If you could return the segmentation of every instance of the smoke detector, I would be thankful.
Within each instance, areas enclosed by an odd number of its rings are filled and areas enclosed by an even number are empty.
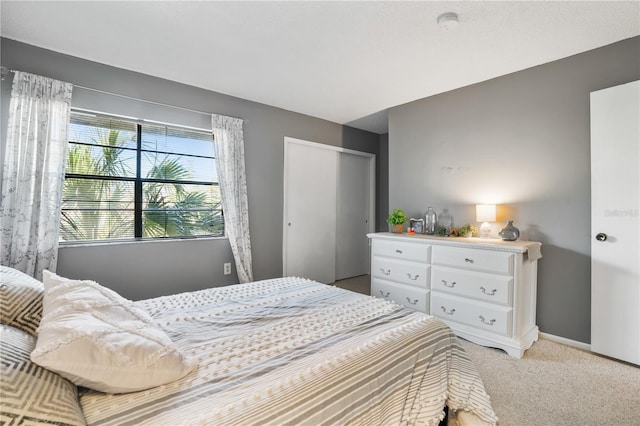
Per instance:
[[[447,12],[440,15],[437,19],[438,25],[442,28],[446,30],[453,30],[457,28],[459,24],[458,15],[454,12]]]

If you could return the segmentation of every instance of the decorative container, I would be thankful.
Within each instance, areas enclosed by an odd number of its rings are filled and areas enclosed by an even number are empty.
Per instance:
[[[435,212],[432,207],[428,207],[428,208],[425,214],[425,233],[429,235],[434,235],[436,232],[437,221],[437,217]]]
[[[404,224],[393,224],[392,227],[392,232],[395,233],[403,233],[404,231]]]
[[[508,221],[508,224],[499,232],[499,236],[505,241],[515,241],[519,238],[520,234],[520,232],[518,228],[513,225],[513,221]]]
[[[452,217],[450,213],[449,214],[448,209],[443,209],[443,211],[439,216],[438,221],[437,219],[438,225],[438,226],[444,228],[444,234],[445,236],[449,236],[451,232],[452,220],[453,222]]]

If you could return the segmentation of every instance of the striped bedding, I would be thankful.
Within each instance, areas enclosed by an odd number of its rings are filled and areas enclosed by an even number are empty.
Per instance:
[[[450,329],[434,317],[404,309],[389,302],[300,278],[281,278],[156,298],[138,302],[151,314],[186,356],[198,361],[198,369],[174,383],[139,392],[115,395],[86,390],[81,391],[80,401],[88,425],[287,425],[437,425],[443,417],[443,409],[469,411],[491,425],[497,421],[477,372]]]

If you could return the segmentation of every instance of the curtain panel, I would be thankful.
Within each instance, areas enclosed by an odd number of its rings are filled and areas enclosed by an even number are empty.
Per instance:
[[[68,127],[73,86],[69,83],[27,73],[15,71],[10,102],[5,154],[2,176],[2,194],[0,202],[1,222],[0,264],[20,270],[40,280],[44,269],[56,270],[61,202],[68,141]]]
[[[215,157],[218,180],[220,187],[226,234],[229,239],[239,280],[242,284],[253,280],[251,246],[249,230],[248,203],[245,169],[243,129],[243,120],[219,115],[212,115],[212,126],[214,137]]]

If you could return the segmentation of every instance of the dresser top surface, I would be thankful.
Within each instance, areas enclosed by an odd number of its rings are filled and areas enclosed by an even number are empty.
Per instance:
[[[472,237],[443,237],[420,234],[415,234],[383,232],[377,233],[370,233],[366,235],[371,239],[392,240],[398,240],[417,243],[450,246],[506,251],[510,251],[518,253],[529,253],[535,255],[536,258],[541,257],[539,253],[542,244],[538,242],[520,240],[516,241],[504,241],[500,239],[492,239]]]

